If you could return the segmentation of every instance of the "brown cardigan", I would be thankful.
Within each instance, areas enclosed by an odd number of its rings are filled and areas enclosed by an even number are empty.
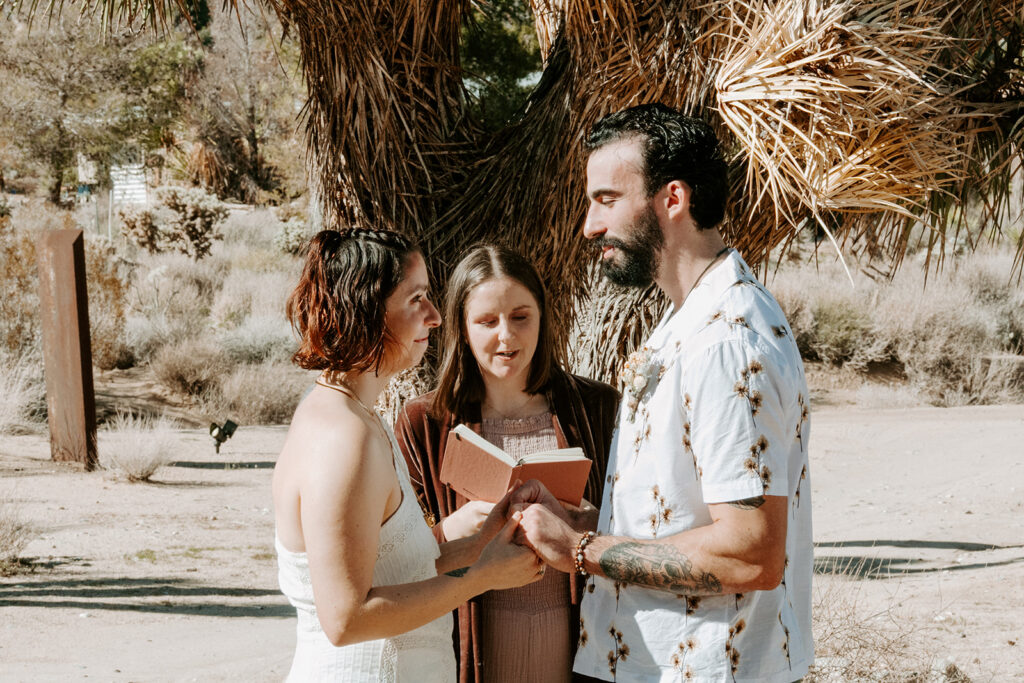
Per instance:
[[[553,424],[559,448],[580,447],[593,462],[584,497],[595,505],[600,505],[612,435],[617,419],[618,393],[609,385],[556,370],[545,392],[553,414]],[[439,480],[449,430],[457,426],[448,412],[440,420],[429,414],[434,395],[433,391],[406,403],[396,421],[396,436],[409,468],[412,484],[425,507],[439,520],[454,512],[466,501]],[[459,665],[459,683],[480,683],[482,676],[479,599],[475,598],[458,608],[458,623],[454,634]],[[480,407],[476,404],[463,422],[479,432]],[[571,578],[573,604],[577,606],[583,584]],[[570,633],[578,631],[578,613],[570,624]],[[443,542],[440,524],[434,527],[435,536]]]

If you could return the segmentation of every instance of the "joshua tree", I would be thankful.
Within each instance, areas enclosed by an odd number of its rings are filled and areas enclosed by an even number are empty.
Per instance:
[[[544,63],[543,75],[519,114],[502,130],[488,133],[471,113],[459,63],[460,26],[470,9],[469,1],[265,0],[299,42],[309,99],[305,122],[311,174],[327,222],[393,229],[415,235],[423,244],[439,287],[466,245],[482,237],[512,244],[530,254],[546,277],[564,320],[576,319],[591,280],[587,247],[577,234],[584,215],[582,137],[597,117],[628,105],[657,100],[710,119],[731,152],[734,190],[726,236],[753,264],[766,264],[770,252],[810,224],[834,240],[901,260],[912,225],[929,225],[934,244],[962,226],[966,203],[980,200],[986,228],[994,230],[1024,156],[1024,0],[647,0],[530,0]],[[598,297],[585,311],[590,337],[575,345],[575,361],[598,376],[614,374],[615,364],[598,359],[591,347],[626,349],[652,315],[649,293]],[[190,0],[94,0],[109,20],[132,20],[144,15],[157,24],[173,11],[186,10]]]

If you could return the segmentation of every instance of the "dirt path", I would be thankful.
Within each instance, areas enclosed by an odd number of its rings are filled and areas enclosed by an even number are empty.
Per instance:
[[[277,589],[269,485],[272,465],[286,432],[283,427],[244,427],[216,454],[205,430],[182,430],[178,464],[158,471],[153,484],[128,484],[103,473],[84,473],[50,463],[47,442],[39,436],[0,437],[0,494],[11,497],[18,512],[38,525],[39,533],[23,555],[34,558],[32,572],[0,579],[0,680],[281,680],[287,671],[294,642],[294,614]],[[975,681],[1024,680],[1024,631],[1019,618],[1024,595],[1024,405],[998,407],[869,411],[827,407],[814,411],[812,434],[812,483],[819,596],[825,596],[836,623],[902,634],[903,656],[954,663]],[[835,567],[857,567],[852,579]],[[839,666],[825,651],[824,664]]]

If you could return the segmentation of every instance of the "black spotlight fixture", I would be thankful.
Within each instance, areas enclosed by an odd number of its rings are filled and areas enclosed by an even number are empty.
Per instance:
[[[209,430],[210,434],[215,442],[215,451],[219,454],[220,446],[232,436],[236,430],[238,425],[234,422],[230,420],[226,420],[222,427],[215,423],[211,423]]]

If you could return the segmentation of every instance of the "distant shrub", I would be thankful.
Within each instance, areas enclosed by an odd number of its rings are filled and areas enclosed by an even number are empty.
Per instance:
[[[198,188],[164,187],[160,193],[161,202],[174,214],[169,220],[165,231],[168,242],[181,252],[186,254],[197,261],[209,255],[214,240],[223,239],[217,228],[228,217],[228,212],[215,197]]]
[[[259,365],[243,365],[235,367],[220,385],[218,393],[214,395],[217,403],[217,412],[229,411],[240,423],[253,424],[284,424],[289,422],[306,389],[312,384],[312,379],[307,372],[285,363],[277,362],[267,362]]]
[[[98,433],[98,454],[101,467],[115,472],[130,481],[148,481],[158,469],[172,461],[177,448],[173,423],[167,419],[137,416],[119,410],[114,418],[106,423],[105,429]]]
[[[293,218],[281,224],[281,228],[275,236],[274,241],[274,246],[286,253],[294,255],[298,254],[309,239],[308,230],[304,220],[298,218]]]
[[[102,369],[130,367],[134,361],[125,337],[125,321],[131,276],[130,266],[117,253],[113,245],[104,238],[90,234],[85,241],[85,254],[89,308],[89,321],[93,364]]]
[[[891,281],[876,282],[860,276],[852,289],[839,265],[826,263],[781,270],[771,286],[788,318],[803,357],[863,370],[873,363],[892,363],[901,368],[914,391],[936,405],[1017,401],[1024,398],[1024,287],[1010,280],[1012,254],[976,253],[954,258],[941,273],[931,273],[925,286],[925,271],[917,264],[907,262]]]
[[[0,224],[2,224],[6,218],[7,219],[11,216],[12,210],[5,195],[0,194]]]
[[[3,218],[0,222],[0,279],[3,283],[4,290],[0,300],[0,348],[16,355],[40,347],[40,330],[38,290],[37,260],[34,232],[24,229],[15,229],[12,221]]]
[[[286,320],[282,317],[250,316],[237,328],[224,332],[221,336],[221,345],[232,361],[252,364],[272,360],[287,361],[296,348],[296,343]]]
[[[251,208],[247,210],[231,211],[222,228],[225,246],[242,245],[249,248],[256,247],[263,249],[272,248],[274,239],[280,228],[281,221],[272,210],[265,208]]]
[[[166,241],[158,223],[156,212],[150,208],[139,208],[129,204],[119,209],[118,213],[122,224],[121,233],[124,237],[134,244],[152,254],[158,253],[164,250]]]
[[[150,363],[151,368],[159,381],[168,388],[182,394],[198,397],[216,388],[230,369],[230,361],[219,347],[210,341],[190,339],[174,344],[168,344],[155,353]]]

